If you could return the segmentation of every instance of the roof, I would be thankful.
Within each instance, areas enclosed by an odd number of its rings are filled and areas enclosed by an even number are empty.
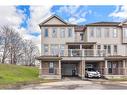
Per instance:
[[[85,30],[85,26],[83,25],[78,25],[76,26],[75,27],[75,32],[83,32]]]
[[[86,24],[86,26],[119,26],[120,22],[96,22],[94,23]]]
[[[66,25],[76,26],[74,25],[76,24],[72,24],[68,23],[58,16],[57,15],[53,15],[51,16],[39,24],[40,28],[42,26],[47,22],[53,18],[56,18],[62,22]]]

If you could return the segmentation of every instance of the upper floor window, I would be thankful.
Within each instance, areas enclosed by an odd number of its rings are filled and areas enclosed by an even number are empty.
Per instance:
[[[68,28],[68,37],[72,37],[72,28]]]
[[[116,38],[117,36],[117,29],[115,27],[113,30],[113,37]]]
[[[48,28],[45,28],[44,31],[44,37],[48,37]]]
[[[94,37],[94,28],[90,28],[90,37]]]
[[[99,28],[96,28],[96,34],[97,38],[100,38],[101,36],[101,28],[97,27]]]
[[[101,49],[101,45],[97,45],[97,49]]]
[[[110,34],[109,28],[105,28],[104,30],[105,34],[105,38],[106,36],[107,38],[111,35]]]
[[[60,35],[61,38],[65,38],[65,29],[63,28],[61,28]]]
[[[44,44],[44,54],[47,55],[48,55],[48,48],[49,50],[48,44]]]
[[[125,28],[123,29],[124,35],[124,37],[127,37],[127,28]]]
[[[80,40],[83,41],[83,33],[80,33]]]
[[[117,53],[117,45],[114,45],[114,53]]]
[[[57,28],[53,28],[52,33],[52,37],[55,38],[57,37]]]
[[[64,52],[65,46],[64,44],[60,44],[60,55],[63,56],[64,56]]]
[[[51,44],[50,51],[51,51],[51,55],[58,55],[59,53],[58,48],[58,44]]]

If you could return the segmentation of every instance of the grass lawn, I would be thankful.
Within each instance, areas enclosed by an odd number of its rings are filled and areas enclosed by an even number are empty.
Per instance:
[[[21,66],[6,64],[0,64],[0,88],[3,88],[10,85],[12,86],[13,85],[20,85],[34,83],[38,83],[42,82],[40,83],[53,81],[55,80],[43,80],[38,77],[39,71],[37,67],[35,67]]]

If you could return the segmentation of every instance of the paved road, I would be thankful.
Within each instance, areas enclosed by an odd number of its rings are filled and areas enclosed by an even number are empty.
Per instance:
[[[50,90],[48,89],[53,90],[75,90],[73,89],[77,90],[81,90],[85,89],[83,90],[87,89],[85,90],[92,89],[104,90],[108,90],[117,89],[115,90],[120,89],[127,90],[127,82],[123,83],[124,82],[110,82],[106,80],[102,79],[90,79],[86,80],[74,79],[76,78],[72,79],[73,78],[69,79],[71,78],[66,78],[62,80],[57,82],[47,83],[40,84],[34,85],[30,85],[24,86],[19,89],[21,89],[25,90],[25,89],[29,90],[27,89],[32,90],[40,89],[47,90],[45,89]]]

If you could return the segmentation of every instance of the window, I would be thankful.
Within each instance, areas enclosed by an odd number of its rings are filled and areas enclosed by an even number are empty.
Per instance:
[[[94,37],[94,28],[90,28],[90,37]]]
[[[60,55],[63,56],[64,56],[64,52],[65,46],[66,45],[62,44],[60,46]]]
[[[65,30],[66,29],[62,28],[60,33],[60,37],[63,38],[65,38]]]
[[[108,45],[108,52],[110,55],[111,51],[111,47],[112,46]]]
[[[97,45],[97,49],[101,49],[101,45]]]
[[[68,37],[72,37],[72,28],[68,28]]]
[[[45,28],[44,31],[44,37],[48,37],[48,28]]]
[[[107,45],[104,45],[104,49],[106,50],[107,49]]]
[[[83,41],[83,33],[80,33],[80,40]]]
[[[117,29],[115,27],[113,30],[113,37],[116,38],[117,36]]]
[[[108,62],[108,73],[111,74],[112,72],[112,63],[110,62]]]
[[[48,45],[46,44],[44,44],[44,55],[48,55]]]
[[[101,37],[101,28],[96,28],[96,37],[99,38]]]
[[[101,45],[97,45],[97,50],[98,48],[97,52],[99,56],[101,55],[100,48],[101,50]]]
[[[105,28],[105,32],[104,30],[105,34],[105,37],[108,38],[110,34],[108,33],[110,33],[109,28]]]
[[[114,53],[117,53],[117,45],[114,45]]]
[[[123,29],[124,35],[125,39],[127,36],[127,28],[125,28]]]
[[[53,38],[56,38],[57,36],[57,29],[55,28],[53,28],[52,35]]]
[[[106,52],[110,54],[111,52],[111,46],[109,45],[104,45],[104,50],[105,48]]]
[[[50,62],[49,65],[49,73],[54,73],[54,62]]]
[[[58,45],[56,44],[51,44],[50,51],[51,49],[51,55],[58,55],[59,53],[58,49]]]

